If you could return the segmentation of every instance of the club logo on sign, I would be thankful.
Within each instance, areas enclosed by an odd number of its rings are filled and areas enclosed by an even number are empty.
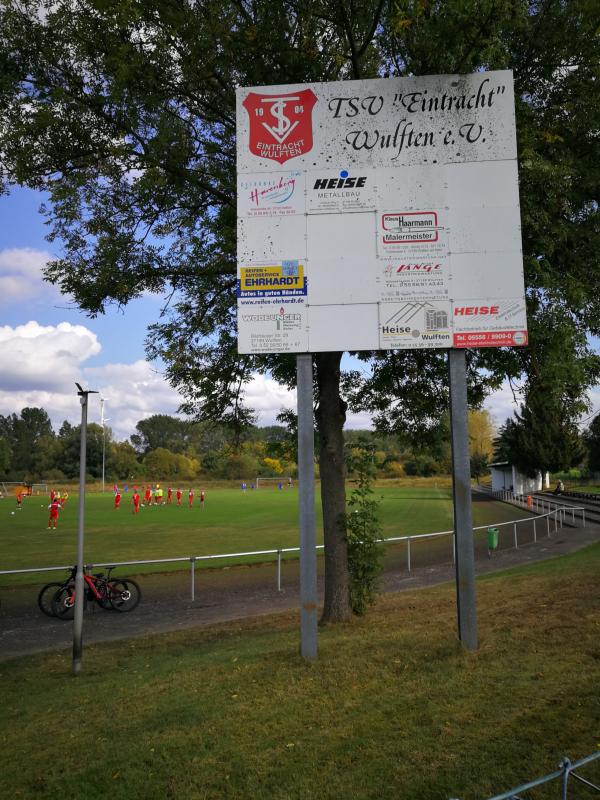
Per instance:
[[[249,136],[249,151],[260,158],[275,160],[281,164],[290,159],[304,154],[310,151],[313,145],[312,120],[312,110],[317,100],[315,94],[309,88],[295,93],[274,95],[263,95],[250,92],[242,103],[248,112],[250,125]]]

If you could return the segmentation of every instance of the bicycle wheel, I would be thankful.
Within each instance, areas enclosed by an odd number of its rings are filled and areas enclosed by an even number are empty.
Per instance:
[[[72,619],[74,614],[75,589],[74,586],[65,586],[67,587],[62,587],[55,592],[52,601],[52,609],[53,615],[61,619]]]
[[[141,591],[139,586],[134,580],[128,579],[122,580],[111,581],[109,585],[110,599],[112,607],[119,612],[129,612],[136,608],[140,601],[141,597]]]
[[[66,620],[72,619],[74,615],[75,599],[75,589],[74,585],[69,585],[58,590],[55,594],[52,600],[52,607],[54,616]],[[84,610],[87,605],[87,599],[84,591]]]
[[[52,609],[52,601],[57,591],[64,586],[64,583],[57,582],[53,582],[45,585],[40,591],[38,595],[37,601],[39,609],[47,616],[54,616],[54,613]]]

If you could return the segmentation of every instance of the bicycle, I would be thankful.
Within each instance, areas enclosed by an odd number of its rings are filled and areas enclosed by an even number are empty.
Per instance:
[[[84,609],[88,601],[96,601],[101,608],[106,610],[111,609],[121,612],[128,612],[134,610],[140,602],[141,596],[141,590],[138,584],[133,579],[111,578],[111,573],[114,567],[107,569],[107,574],[97,573],[90,575],[84,574]],[[70,619],[74,616],[75,598],[75,582],[70,580],[67,584],[58,589],[53,596],[51,605],[53,616],[62,619]]]

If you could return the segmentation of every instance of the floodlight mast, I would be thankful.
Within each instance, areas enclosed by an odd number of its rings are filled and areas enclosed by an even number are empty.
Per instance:
[[[76,382],[82,410],[80,438],[80,474],[77,555],[75,583],[74,623],[73,632],[73,656],[72,665],[74,676],[79,675],[81,668],[82,646],[83,609],[84,597],[84,519],[85,497],[87,437],[87,424],[88,396],[92,393],[99,393],[94,390],[85,390]]]
[[[102,492],[104,495],[105,489],[105,423],[110,419],[104,417],[104,408],[105,398],[101,397],[100,396],[101,410],[102,441]]]

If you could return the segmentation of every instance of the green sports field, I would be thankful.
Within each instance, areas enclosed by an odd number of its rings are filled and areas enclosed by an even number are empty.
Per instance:
[[[197,494],[193,509],[187,508],[187,501],[180,506],[142,507],[138,515],[132,513],[131,494],[123,494],[120,508],[115,511],[112,493],[89,493],[86,498],[85,562],[127,561],[293,547],[298,545],[298,497],[296,488],[280,491],[274,488],[243,492],[238,488],[207,489],[204,509],[200,507]],[[48,499],[43,497],[24,498],[22,511],[15,511],[17,505],[11,497],[0,500],[0,570],[72,564],[75,560],[77,528],[78,496],[71,494],[64,510],[60,513],[57,531],[47,530],[48,514]],[[380,511],[386,537],[418,534],[451,529],[453,515],[450,489],[444,488],[418,488],[386,487],[375,491],[375,496],[381,498]],[[474,502],[474,524],[480,525],[504,521],[523,514],[506,505],[483,500]],[[2,584],[32,580],[26,576],[1,576]],[[320,500],[317,496],[318,541],[322,541]],[[175,564],[144,568],[158,570],[182,567]]]

